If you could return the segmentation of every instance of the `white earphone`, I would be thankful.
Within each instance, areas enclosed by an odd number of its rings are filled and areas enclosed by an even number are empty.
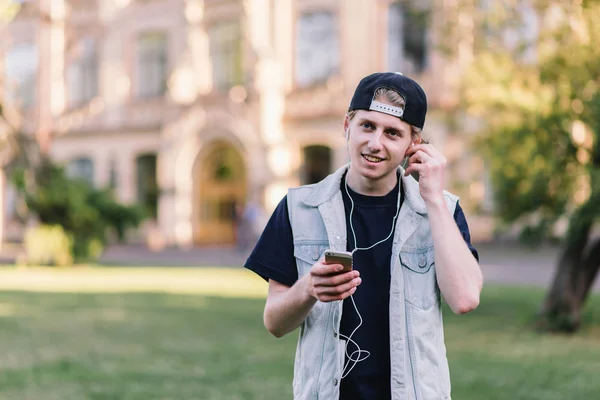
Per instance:
[[[350,298],[352,302],[359,319],[359,325],[351,332],[349,336],[344,335],[339,332],[333,331],[342,339],[346,339],[345,352],[347,360],[344,364],[342,372],[342,378],[346,377],[356,365],[357,363],[365,360],[370,356],[370,352],[366,350],[362,350],[357,342],[352,339],[353,336],[358,329],[362,326],[363,320],[354,300],[352,294]],[[385,239],[383,239],[375,243],[368,247],[359,248],[357,244],[356,235],[353,225],[352,218],[355,205],[348,188],[348,172],[347,172],[344,180],[346,193],[351,203],[351,208],[349,218],[350,229],[353,236],[355,248],[352,250],[352,254],[359,250],[368,250],[386,241],[392,236],[397,219],[399,214],[401,197],[400,188],[399,189],[397,201],[397,210],[392,222],[392,227],[390,232]],[[351,164],[349,150],[349,128],[346,128],[345,136],[346,134],[348,157],[348,163]],[[352,343],[357,349],[350,354],[348,354],[348,343]]]

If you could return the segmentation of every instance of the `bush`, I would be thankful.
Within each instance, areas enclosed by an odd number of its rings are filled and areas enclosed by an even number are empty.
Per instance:
[[[34,184],[28,182],[25,170],[16,170],[13,176],[13,182],[21,195],[30,213],[34,214],[42,226],[60,226],[64,233],[73,240],[69,247],[73,262],[83,262],[92,261],[101,255],[109,231],[115,231],[119,240],[124,240],[127,228],[138,226],[144,217],[144,213],[141,207],[137,205],[128,206],[118,203],[110,190],[94,188],[83,180],[68,178],[62,168],[47,161],[44,166],[38,169]],[[39,244],[37,238],[43,234],[36,231],[33,241]]]
[[[71,266],[73,263],[72,249],[73,251],[73,240],[64,230],[60,225],[42,225],[33,227],[27,229],[24,236],[24,245],[26,254],[26,258],[25,262],[30,265],[44,265]]]

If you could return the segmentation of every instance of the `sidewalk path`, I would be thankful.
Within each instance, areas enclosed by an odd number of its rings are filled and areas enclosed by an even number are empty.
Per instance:
[[[120,245],[107,248],[98,263],[110,265],[145,266],[209,267],[243,267],[245,261],[251,251],[241,252],[232,247],[196,248],[185,249],[171,248],[163,250],[159,252],[153,252],[142,246],[132,245]]]
[[[556,271],[558,258],[561,248],[557,246],[545,245],[539,248],[531,249],[517,243],[504,244],[500,243],[486,243],[476,245],[480,255],[480,263],[484,276],[485,282],[522,285],[529,285],[547,288],[551,284]],[[592,290],[600,293],[600,279],[596,279]]]
[[[559,248],[547,245],[537,249],[528,249],[516,243],[483,243],[475,245],[480,255],[480,263],[486,282],[496,283],[529,285],[543,287],[549,287],[555,271]],[[116,265],[133,265],[152,266],[157,265],[242,267],[249,252],[241,253],[232,248],[211,248],[182,250],[170,249],[157,253],[153,253],[141,247],[137,248],[129,246],[114,246],[107,250],[102,258],[101,262]],[[600,291],[600,279],[596,279],[594,291]]]
[[[552,280],[560,247],[547,245],[537,249],[528,249],[517,243],[482,243],[476,245],[480,255],[480,263],[484,276],[485,282],[492,283],[530,285],[541,287],[548,287]],[[120,266],[162,266],[195,267],[209,266],[218,267],[242,267],[250,251],[241,252],[231,247],[199,248],[185,249],[166,249],[160,252],[153,252],[142,246],[128,245],[110,246],[99,260],[101,264]],[[4,263],[11,263],[10,257],[0,254],[0,261]],[[600,292],[600,279],[596,279],[594,291]]]

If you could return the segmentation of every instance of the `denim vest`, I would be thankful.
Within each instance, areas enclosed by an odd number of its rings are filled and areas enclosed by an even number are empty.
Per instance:
[[[405,178],[400,168],[404,198],[397,221],[393,241],[390,268],[391,276],[389,314],[390,328],[391,384],[392,400],[435,400],[450,399],[450,379],[445,347],[439,289],[436,278],[433,242],[431,235],[426,206],[419,193],[418,182],[410,176]],[[346,251],[346,226],[344,206],[340,188],[341,179],[348,166],[344,166],[318,183],[289,190],[287,199],[290,221],[293,233],[294,251],[299,277],[304,276],[327,249]],[[293,392],[295,400],[330,400],[339,399],[339,388],[345,357],[345,341],[338,338],[342,309],[342,301],[325,303],[318,301],[300,327],[294,367]],[[458,198],[444,191],[447,205],[453,215]]]

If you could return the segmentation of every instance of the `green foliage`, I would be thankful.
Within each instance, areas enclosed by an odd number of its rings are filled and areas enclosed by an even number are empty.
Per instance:
[[[26,183],[34,179],[28,177],[26,169],[16,169],[13,174],[13,182],[18,190],[22,195],[29,212],[33,213],[42,225],[61,226],[67,234],[72,237],[72,255],[75,262],[93,260],[101,254],[109,231],[114,230],[120,240],[124,239],[126,228],[138,226],[144,216],[142,210],[137,206],[128,206],[117,203],[109,190],[95,189],[83,180],[73,179],[66,177],[64,169],[47,161],[36,172],[35,185]]]
[[[487,160],[497,201],[497,210],[507,222],[513,222],[523,215],[538,212],[538,218],[551,221],[563,214],[573,192],[574,178],[579,171],[575,155],[576,151],[569,138],[569,133],[562,129],[559,116],[533,118],[516,127],[499,127],[481,135],[478,139],[477,144]]]
[[[480,22],[475,60],[464,78],[462,100],[469,113],[483,122],[485,126],[475,143],[486,161],[493,185],[497,212],[506,222],[525,221],[527,225],[523,234],[526,239],[542,238],[552,232],[551,225],[561,216],[583,206],[600,192],[600,185],[593,177],[600,167],[600,23],[600,1],[584,2],[580,9],[578,5],[536,0],[536,11],[541,17],[539,35],[534,43],[506,44],[506,29],[518,28],[511,13],[495,13],[493,23],[485,16],[473,20]],[[597,218],[600,208],[593,206],[593,212],[586,214],[588,218]],[[534,57],[523,57],[528,49]],[[575,135],[574,125],[580,128]]]
[[[57,225],[41,225],[27,229],[24,236],[24,245],[27,259],[25,260],[27,264],[34,265],[44,265],[71,266],[73,263],[72,249],[73,250],[73,238],[65,232],[61,226]]]

